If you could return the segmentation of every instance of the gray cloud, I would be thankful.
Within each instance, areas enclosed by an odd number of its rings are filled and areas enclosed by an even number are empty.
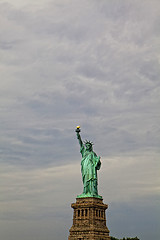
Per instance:
[[[0,90],[1,95],[0,108],[1,137],[0,142],[1,168],[5,174],[1,196],[3,215],[1,219],[2,233],[3,240],[18,239],[44,239],[42,228],[44,223],[48,239],[65,239],[72,221],[71,210],[68,206],[81,189],[80,178],[80,160],[79,149],[74,130],[77,124],[82,126],[82,138],[92,140],[95,144],[94,149],[102,158],[102,170],[99,174],[100,182],[99,187],[105,201],[109,202],[111,209],[109,213],[111,234],[122,236],[117,221],[121,216],[125,218],[128,231],[128,235],[139,233],[141,240],[148,240],[154,231],[154,240],[159,240],[159,232],[154,229],[150,230],[150,222],[146,217],[145,213],[150,205],[149,200],[153,202],[154,208],[150,218],[157,227],[156,219],[158,188],[158,174],[153,175],[158,170],[159,145],[160,139],[159,116],[160,89],[159,78],[159,15],[160,5],[158,0],[133,1],[123,0],[106,1],[55,1],[34,0],[30,1],[8,0],[0,4],[0,21],[1,25],[0,50],[0,69],[1,73]],[[138,218],[146,218],[145,225],[149,226],[148,231]],[[140,209],[145,204],[145,208],[140,213],[134,214],[136,208]],[[56,219],[57,223],[53,231],[51,222]],[[125,236],[125,225],[121,226]],[[119,218],[115,212],[119,210]],[[136,202],[130,200],[138,198]],[[134,216],[131,222],[130,215]],[[23,229],[18,231],[18,226]],[[133,230],[129,227],[134,225]]]

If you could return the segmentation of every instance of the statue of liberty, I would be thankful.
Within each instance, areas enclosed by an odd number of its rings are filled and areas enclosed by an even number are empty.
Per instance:
[[[80,152],[82,156],[81,165],[81,169],[83,185],[83,192],[82,194],[77,196],[77,198],[89,197],[93,197],[102,198],[102,197],[98,195],[98,191],[97,187],[98,183],[97,174],[97,170],[99,170],[101,165],[100,159],[99,155],[98,158],[96,154],[93,150],[93,143],[86,140],[83,144],[80,134],[80,128],[78,125],[76,130],[75,130],[77,134],[77,138],[79,142],[80,146]]]

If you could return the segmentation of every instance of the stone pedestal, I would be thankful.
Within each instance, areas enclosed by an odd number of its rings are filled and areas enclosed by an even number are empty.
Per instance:
[[[78,198],[76,199],[76,203],[71,204],[71,206],[74,210],[73,217],[73,224],[70,230],[69,229],[70,233],[68,240],[110,240],[109,233],[109,231],[106,225],[106,216],[105,211],[108,207],[108,205],[104,204],[102,199],[92,197],[88,197],[86,198]]]

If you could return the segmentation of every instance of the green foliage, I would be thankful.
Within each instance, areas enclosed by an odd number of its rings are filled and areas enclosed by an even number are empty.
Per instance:
[[[111,236],[111,240],[120,240],[116,238]]]
[[[125,236],[123,239],[119,239],[111,236],[111,240],[140,240],[137,236],[133,238],[127,238],[129,237],[125,238]]]

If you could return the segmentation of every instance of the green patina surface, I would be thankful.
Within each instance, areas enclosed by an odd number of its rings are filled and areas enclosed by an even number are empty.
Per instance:
[[[89,141],[87,141],[83,144],[80,134],[80,127],[78,126],[76,130],[77,136],[78,141],[79,139],[80,148],[80,152],[82,156],[81,165],[81,169],[83,185],[83,192],[82,194],[77,196],[77,198],[91,197],[102,198],[99,194],[98,196],[98,185],[97,170],[99,170],[101,166],[100,157],[96,155],[96,154],[93,150],[93,146],[92,148],[93,143]]]

